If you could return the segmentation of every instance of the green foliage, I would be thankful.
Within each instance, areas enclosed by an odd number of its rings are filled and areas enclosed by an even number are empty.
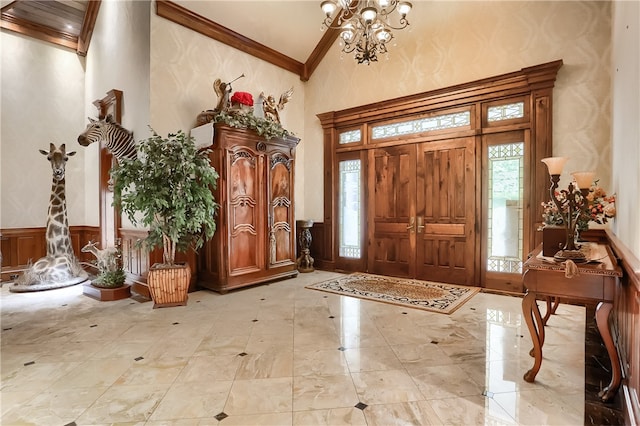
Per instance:
[[[100,273],[96,279],[92,282],[95,286],[99,287],[108,288],[114,288],[122,286],[124,283],[126,278],[126,274],[124,270],[120,268],[112,271],[104,271]]]
[[[267,139],[276,138],[283,138],[291,133],[285,129],[278,123],[271,120],[256,117],[251,113],[220,111],[214,118],[214,122],[222,122],[231,127],[254,130],[259,136],[263,136]]]
[[[149,227],[149,233],[144,242],[147,248],[163,247],[164,263],[173,264],[175,260],[175,250],[184,251],[190,247],[198,250],[207,239],[212,237],[216,229],[215,216],[218,207],[211,190],[216,188],[218,174],[208,161],[208,151],[197,151],[192,137],[188,137],[181,131],[163,138],[152,130],[153,136],[138,143],[138,159],[124,159],[110,171],[115,182],[114,189],[114,204],[120,208],[134,224]]]

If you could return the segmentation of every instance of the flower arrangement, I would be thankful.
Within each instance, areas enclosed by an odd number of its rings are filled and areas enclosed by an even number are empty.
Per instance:
[[[238,104],[245,105],[253,108],[254,102],[253,98],[251,94],[247,92],[235,92],[230,99],[231,103]]]
[[[587,208],[583,211],[578,219],[578,230],[580,231],[588,229],[588,223],[593,222],[599,224],[607,223],[609,218],[613,218],[616,214],[615,201],[615,195],[609,196],[606,193],[601,187],[597,186],[598,181],[597,180],[590,189],[589,193],[586,197],[587,203]]]
[[[590,187],[588,195],[586,196],[587,206],[581,210],[576,221],[576,227],[577,231],[583,231],[588,229],[590,222],[601,224],[607,223],[609,218],[614,218],[616,213],[615,204],[615,195],[607,196],[606,192],[598,185],[598,181],[595,181],[593,185]],[[542,216],[544,225],[563,225],[564,221],[563,216],[567,215],[567,202],[565,204],[564,193],[557,191],[554,194],[564,208],[562,212],[558,210],[557,206],[553,200],[541,203],[543,210]]]
[[[549,201],[540,203],[543,209],[542,217],[544,225],[563,225],[564,223],[563,217],[553,200],[549,200]],[[555,196],[561,199],[564,196],[556,190]]]

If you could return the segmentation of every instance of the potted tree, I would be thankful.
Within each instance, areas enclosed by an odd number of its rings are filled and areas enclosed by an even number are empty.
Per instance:
[[[211,191],[216,187],[218,174],[209,162],[207,150],[197,151],[192,137],[186,136],[181,130],[164,138],[152,130],[152,137],[137,143],[138,155],[136,159],[123,159],[110,171],[114,182],[114,204],[120,208],[133,224],[149,228],[148,236],[143,242],[147,249],[163,247],[163,263],[150,266],[147,283],[155,307],[186,305],[191,272],[187,264],[175,264],[175,252],[190,249],[198,250],[204,242],[212,237],[216,229],[215,216],[218,206]]]

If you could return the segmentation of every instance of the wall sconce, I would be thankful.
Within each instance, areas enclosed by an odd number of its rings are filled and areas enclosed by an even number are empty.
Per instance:
[[[550,191],[550,196],[558,209],[559,213],[562,217],[566,232],[566,241],[563,249],[555,254],[554,258],[559,261],[571,260],[578,263],[587,261],[585,254],[578,249],[575,244],[576,229],[578,218],[585,208],[587,204],[586,199],[591,185],[595,176],[595,172],[576,172],[572,173],[574,180],[569,184],[567,189],[561,190],[556,194],[561,174],[568,157],[549,157],[541,160],[547,166],[551,182]]]

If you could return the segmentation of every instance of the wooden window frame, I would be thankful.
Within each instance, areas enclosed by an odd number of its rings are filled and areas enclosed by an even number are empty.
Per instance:
[[[514,125],[523,124],[528,125],[531,120],[531,101],[530,103],[527,95],[523,96],[501,99],[483,103],[482,106],[482,128],[486,131],[487,129],[504,128],[510,128]],[[524,117],[494,121],[488,121],[488,108],[510,104],[517,103],[520,102],[524,103]]]
[[[335,239],[336,265],[336,269],[341,270],[363,270],[366,268],[368,255],[366,240],[366,228],[365,223],[367,219],[367,210],[365,202],[365,191],[367,179],[366,173],[367,167],[367,158],[365,150],[339,153],[336,156],[336,166],[342,161],[355,160],[360,160],[361,165],[360,186],[362,190],[360,194],[360,204],[363,208],[361,212],[360,231],[360,238],[361,254],[360,258],[351,258],[339,256],[339,235],[337,232],[339,225],[339,202],[335,202],[336,232]],[[337,191],[340,191],[339,180],[339,168],[335,167],[335,179]]]
[[[337,264],[337,207],[337,153],[348,151],[365,151],[381,145],[372,143],[346,148],[338,144],[338,130],[362,126],[368,142],[370,142],[370,127],[374,124],[407,120],[424,115],[462,108],[472,108],[472,129],[457,133],[481,135],[497,132],[528,129],[531,133],[528,185],[526,191],[530,196],[524,201],[531,206],[530,220],[525,225],[525,240],[529,243],[524,248],[525,252],[531,251],[542,239],[536,231],[541,224],[541,210],[540,203],[548,197],[548,177],[544,165],[539,160],[552,154],[552,93],[557,74],[563,63],[561,59],[505,74],[450,87],[342,110],[318,114],[324,132],[324,222],[322,227],[324,235],[324,251],[318,260],[326,269],[335,269]],[[491,106],[519,101],[525,101],[525,117],[512,120],[498,121],[499,125],[485,125],[486,109]],[[456,131],[443,135],[409,135],[413,138],[397,138],[393,140],[385,140],[384,144],[411,143],[454,136]],[[478,257],[481,251],[477,248]]]

